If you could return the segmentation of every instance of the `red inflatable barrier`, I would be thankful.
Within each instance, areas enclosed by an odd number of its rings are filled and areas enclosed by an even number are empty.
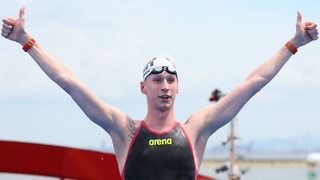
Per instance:
[[[62,179],[66,178],[77,179],[89,179],[98,180],[102,179],[121,180],[115,156],[113,154],[96,151],[59,146],[47,145],[42,144],[21,142],[5,141],[0,141],[0,172],[20,173],[38,175],[58,177]],[[199,175],[198,180],[212,180],[214,179]]]

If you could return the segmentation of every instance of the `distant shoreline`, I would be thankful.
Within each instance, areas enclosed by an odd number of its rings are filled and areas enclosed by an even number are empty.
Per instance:
[[[304,160],[240,160],[236,161],[236,163],[238,166],[282,166],[280,167],[286,166],[290,167],[291,166],[295,166],[306,167],[307,165],[306,161]],[[202,165],[202,166],[211,167],[219,167],[222,165],[227,161],[223,160],[203,160]]]

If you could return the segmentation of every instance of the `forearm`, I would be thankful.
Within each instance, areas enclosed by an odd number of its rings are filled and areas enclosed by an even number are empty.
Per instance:
[[[47,76],[51,79],[61,87],[66,90],[68,85],[68,84],[66,80],[69,79],[74,76],[70,69],[67,67],[62,63],[55,58],[50,55],[36,42],[27,52],[39,66],[47,75]],[[27,38],[19,42],[22,46],[32,37],[28,36],[27,37]]]
[[[281,48],[278,52],[267,61],[257,68],[248,76],[247,80],[249,83],[254,85],[253,90],[254,88],[256,92],[266,85],[267,83],[271,81],[293,54],[297,52],[297,48],[299,48],[309,43],[314,40],[318,39],[318,31],[317,26],[315,23],[308,21],[304,23],[301,22],[302,18],[301,13],[298,12],[297,18],[296,29],[296,34],[290,39],[286,45]]]
[[[254,90],[254,94],[262,88],[274,78],[285,64],[290,58],[293,54],[286,46],[284,46],[279,49],[277,53],[275,54],[269,59],[252,71],[249,75],[246,80],[247,81],[252,83],[252,87]]]

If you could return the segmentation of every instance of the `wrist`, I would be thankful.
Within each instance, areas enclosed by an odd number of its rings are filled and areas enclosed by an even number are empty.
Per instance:
[[[297,36],[295,36],[291,38],[285,45],[288,50],[293,54],[295,54],[298,50],[298,48],[302,46],[301,42]]]
[[[24,44],[22,48],[26,53],[30,48],[32,48],[36,42],[35,39],[32,38]]]
[[[299,38],[299,37],[295,35],[295,36],[291,38],[288,42],[289,42],[293,45],[295,45],[293,46],[297,48],[297,49],[303,45],[301,38]]]
[[[33,38],[28,34],[26,33],[20,37],[17,41],[20,45],[24,46],[27,42],[31,40]]]
[[[296,46],[290,41],[288,41],[285,45],[288,50],[293,54],[295,54],[298,50]]]
[[[35,43],[36,43],[35,39],[30,36],[29,34],[25,33],[24,34],[20,36],[20,37],[17,41],[22,47],[22,49],[26,52],[31,48],[32,48]]]

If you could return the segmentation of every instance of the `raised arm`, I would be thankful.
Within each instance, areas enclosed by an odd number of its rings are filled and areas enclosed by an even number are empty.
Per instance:
[[[123,128],[128,119],[127,115],[114,107],[104,103],[91,91],[81,82],[77,79],[73,73],[63,64],[43,50],[39,44],[35,42],[34,44],[30,41],[32,38],[25,30],[24,26],[25,20],[24,16],[25,8],[20,9],[19,17],[16,19],[10,17],[3,19],[2,32],[2,36],[13,41],[17,42],[23,46],[34,60],[39,66],[48,76],[51,79],[69,94],[89,118],[94,122],[99,125],[104,129],[110,134],[115,133],[121,134]],[[25,45],[29,43],[32,44]]]
[[[241,109],[249,100],[252,97],[274,78],[284,65],[295,52],[297,48],[307,44],[314,40],[318,39],[318,32],[317,25],[310,21],[302,22],[302,15],[298,12],[297,14],[296,31],[295,35],[269,59],[252,71],[246,79],[219,101],[216,104],[205,107],[192,115],[191,116],[188,122],[195,127],[194,136],[203,135],[207,137],[234,118]]]

